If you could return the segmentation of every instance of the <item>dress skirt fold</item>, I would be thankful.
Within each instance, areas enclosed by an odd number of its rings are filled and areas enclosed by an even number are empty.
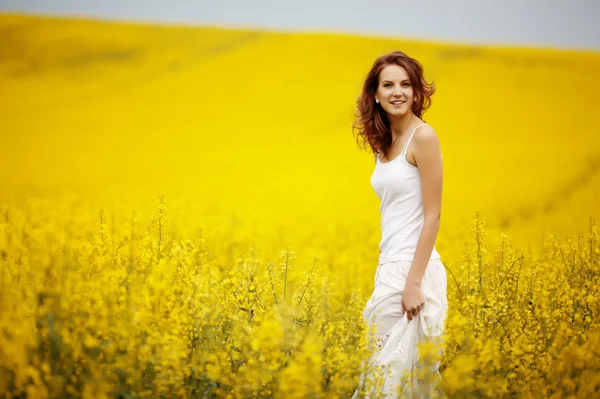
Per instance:
[[[407,278],[412,262],[404,260],[379,263],[375,274],[373,291],[363,310],[363,320],[370,326],[375,328],[375,347],[368,361],[368,371],[360,376],[361,387],[354,393],[353,398],[377,399],[382,398],[442,398],[444,393],[437,387],[440,380],[439,361],[425,362],[420,359],[417,345],[423,341],[431,342],[441,356],[440,344],[448,307],[446,292],[447,288],[446,270],[440,258],[429,260],[421,285],[425,301],[424,308],[410,321],[402,309],[402,298]],[[374,375],[370,374],[377,368],[387,369],[387,376],[379,378],[378,383],[373,386]]]

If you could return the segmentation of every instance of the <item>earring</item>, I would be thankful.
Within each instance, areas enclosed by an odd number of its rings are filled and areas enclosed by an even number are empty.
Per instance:
[[[379,99],[376,99],[376,103],[379,103]]]

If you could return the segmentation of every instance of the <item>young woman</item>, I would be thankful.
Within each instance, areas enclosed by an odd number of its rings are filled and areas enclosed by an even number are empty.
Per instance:
[[[369,370],[384,367],[388,373],[380,385],[378,394],[367,388],[366,397],[397,397],[400,389],[400,397],[419,398],[436,397],[442,393],[436,387],[439,377],[439,361],[426,363],[419,355],[417,344],[425,340],[438,343],[443,332],[448,304],[446,294],[447,283],[445,269],[435,245],[440,223],[442,192],[442,158],[439,140],[434,129],[420,118],[430,105],[435,86],[424,79],[422,65],[399,50],[378,58],[369,72],[357,103],[358,110],[354,128],[375,153],[375,167],[370,182],[380,201],[381,227],[380,255],[374,281],[374,288],[363,312],[365,322],[374,327],[377,346],[369,363]],[[369,375],[362,374],[361,387],[354,393],[355,398],[362,397]]]

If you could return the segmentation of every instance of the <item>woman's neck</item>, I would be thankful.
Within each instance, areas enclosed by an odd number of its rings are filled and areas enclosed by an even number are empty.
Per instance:
[[[401,137],[409,131],[411,125],[415,122],[416,116],[413,112],[411,112],[404,115],[399,116],[394,119],[390,119],[390,125],[392,137],[392,143],[397,139]]]

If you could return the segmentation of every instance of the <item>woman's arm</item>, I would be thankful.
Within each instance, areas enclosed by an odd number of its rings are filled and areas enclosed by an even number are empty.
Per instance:
[[[443,178],[443,170],[440,144],[436,133],[432,127],[425,125],[414,134],[412,142],[413,153],[418,167],[421,181],[424,222],[410,270],[408,274],[403,299],[403,306],[408,315],[409,320],[416,315],[425,302],[421,290],[421,282],[432,253],[440,226]]]

